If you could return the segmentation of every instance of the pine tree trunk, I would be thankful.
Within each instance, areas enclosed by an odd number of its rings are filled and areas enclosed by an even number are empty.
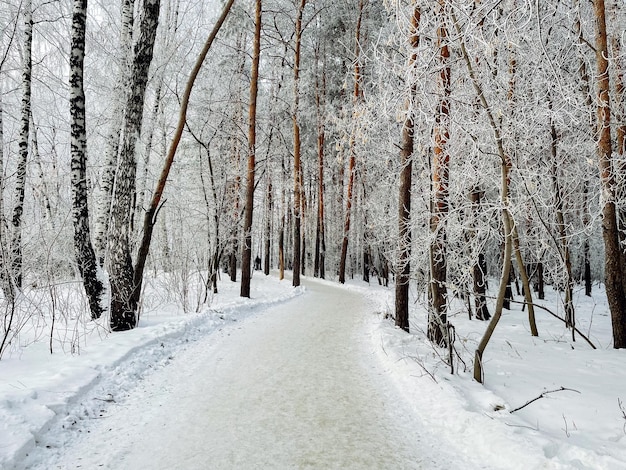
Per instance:
[[[134,328],[137,322],[137,312],[140,295],[140,285],[135,284],[135,272],[131,255],[130,225],[132,218],[132,206],[136,188],[136,163],[135,147],[141,131],[143,109],[149,68],[152,60],[160,7],[160,0],[145,0],[139,32],[139,37],[135,46],[130,84],[122,133],[118,164],[111,206],[111,216],[108,241],[109,262],[109,272],[111,283],[111,330],[122,331]]]
[[[32,48],[33,25],[32,12],[32,0],[25,0],[23,5],[24,25],[24,31],[22,81],[22,94],[20,130],[18,143],[19,149],[19,156],[16,173],[16,181],[12,222],[11,266],[13,280],[17,289],[21,289],[23,281],[22,226],[22,218],[24,207],[27,165],[29,149],[29,130],[31,111]]]
[[[415,123],[413,109],[415,109],[416,85],[411,82],[409,100],[406,104],[406,115],[401,135],[400,165],[401,165],[399,192],[399,230],[398,265],[396,273],[395,296],[395,326],[409,332],[409,290],[411,245],[412,241],[410,224],[411,216],[412,161],[414,149],[414,141]],[[411,53],[408,64],[411,80],[415,80],[414,74],[417,58],[417,51],[420,41],[420,37],[418,32],[421,13],[420,7],[413,1],[413,13],[411,21],[410,40]]]
[[[326,90],[326,69],[324,64],[321,73],[321,84],[318,70],[320,59],[319,54],[319,50],[316,46],[316,63],[315,96],[316,107],[317,129],[318,176],[317,195],[318,210],[317,211],[316,232],[314,262],[314,277],[325,278],[325,238],[324,215],[324,156],[325,134],[324,112],[323,107],[325,102]]]
[[[445,345],[447,341],[446,326],[447,322],[446,305],[446,281],[447,273],[446,250],[446,220],[448,209],[449,162],[450,158],[448,149],[449,131],[449,100],[451,83],[450,56],[447,28],[445,24],[445,2],[441,2],[440,7],[440,25],[437,31],[441,68],[439,76],[439,86],[441,99],[438,108],[434,133],[435,140],[432,172],[433,184],[433,201],[431,219],[431,231],[433,238],[430,248],[431,282],[431,306],[429,310],[428,337],[434,344]]]
[[[302,193],[301,147],[299,117],[299,81],[303,11],[307,0],[301,0],[297,14],[295,33],[294,77],[294,101],[292,119],[293,123],[294,147],[294,218],[293,245],[293,286],[296,287],[300,285],[301,263],[301,227]]]
[[[587,69],[587,64],[581,53],[579,56],[579,73],[581,80],[581,88],[585,105],[589,115],[589,123],[592,133],[595,134],[595,117],[593,111],[593,100],[591,92],[590,78]],[[589,257],[589,238],[586,237],[583,244],[585,291],[587,296],[591,296],[592,287],[591,278],[591,269]],[[590,222],[589,219],[589,180],[585,178],[583,190],[583,223],[584,227],[588,227]],[[574,30],[577,34],[577,44],[581,52],[586,46],[582,31],[580,16],[580,2],[577,0],[576,5],[578,11],[574,24]],[[543,285],[542,286],[542,292],[540,295],[543,295]],[[543,300],[543,296],[538,297]]]
[[[70,59],[70,103],[71,125],[71,169],[73,200],[72,208],[74,231],[74,244],[77,262],[89,303],[91,312],[91,319],[98,319],[102,314],[104,309],[101,303],[103,292],[103,285],[98,276],[98,266],[91,242],[89,223],[87,175],[87,161],[86,148],[87,144],[86,129],[85,97],[83,83],[84,58],[87,8],[87,0],[74,0],[72,27],[72,39]]]
[[[625,283],[621,264],[621,254],[617,221],[617,213],[615,201],[615,180],[614,163],[612,157],[611,126],[611,111],[609,99],[610,88],[605,5],[604,0],[594,0],[596,27],[596,49],[598,100],[597,116],[598,132],[597,145],[603,206],[602,211],[602,227],[605,250],[605,283],[608,302],[612,320],[614,349],[626,348],[626,298],[623,287]]]
[[[364,4],[364,0],[359,0],[359,10],[355,33],[355,54],[354,77],[353,106],[353,118],[352,127],[349,143],[348,185],[347,190],[343,235],[341,249],[339,271],[339,283],[345,283],[345,275],[351,220],[351,213],[353,201],[353,194],[356,172],[356,156],[355,151],[356,139],[355,135],[356,129],[357,107],[361,98],[361,91],[360,87],[361,75],[361,67],[360,63],[361,53],[361,28]]]
[[[242,254],[242,271],[240,297],[250,297],[251,266],[252,248],[252,229],[254,200],[255,174],[256,134],[256,108],[258,89],[258,82],[260,51],[261,31],[261,18],[262,12],[261,0],[256,0],[255,29],[252,62],[249,111],[248,154],[248,160],[246,194],[246,202],[244,212],[244,224],[243,228],[244,236],[244,244]]]

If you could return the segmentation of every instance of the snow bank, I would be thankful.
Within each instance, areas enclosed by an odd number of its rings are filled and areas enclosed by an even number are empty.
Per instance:
[[[0,469],[20,468],[20,463],[35,446],[40,437],[52,427],[69,428],[82,418],[101,416],[103,405],[127,394],[142,377],[168,363],[174,353],[190,342],[201,340],[228,322],[237,321],[256,312],[265,306],[286,300],[303,292],[302,288],[293,289],[288,281],[280,282],[276,278],[257,275],[254,279],[250,300],[238,297],[239,284],[226,281],[220,283],[220,293],[214,297],[211,306],[196,314],[178,315],[172,314],[173,308],[164,308],[146,313],[142,316],[138,328],[127,332],[108,334],[102,324],[90,323],[80,333],[80,354],[49,353],[47,342],[40,341],[19,349],[19,354],[0,360]]]
[[[579,292],[576,297],[577,326],[588,335],[598,348],[594,350],[580,338],[573,342],[563,323],[540,310],[536,312],[539,338],[531,337],[526,313],[516,304],[511,311],[505,311],[484,356],[485,386],[474,382],[472,372],[474,352],[487,323],[470,319],[462,303],[454,304],[449,320],[455,327],[457,336],[455,347],[458,354],[454,361],[456,371],[453,376],[447,363],[447,351],[432,347],[425,337],[426,312],[418,299],[411,313],[411,335],[395,327],[389,314],[393,312],[393,292],[373,286],[366,289],[353,284],[352,289],[358,289],[368,295],[379,314],[372,324],[372,339],[378,354],[401,391],[427,423],[470,461],[480,460],[487,468],[518,469],[626,469],[626,403],[626,372],[626,351],[612,349],[610,320],[604,292],[598,289],[590,299]],[[558,292],[548,290],[545,301],[539,303],[562,315]],[[544,393],[562,388],[567,389],[550,393],[527,405],[523,405]],[[510,411],[523,406],[518,412]]]

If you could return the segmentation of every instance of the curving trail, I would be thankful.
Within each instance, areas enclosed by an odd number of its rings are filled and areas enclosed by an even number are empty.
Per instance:
[[[68,447],[54,453],[44,468],[164,469],[302,469],[306,468],[401,469],[467,468],[427,431],[405,403],[377,361],[369,334],[370,310],[359,294],[308,279],[305,294],[242,322],[233,324],[182,351],[168,366],[146,377],[124,401],[110,406],[102,419],[89,421],[79,437]]]

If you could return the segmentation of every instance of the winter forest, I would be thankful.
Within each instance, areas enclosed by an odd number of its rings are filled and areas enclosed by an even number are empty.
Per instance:
[[[142,308],[142,289],[146,280],[164,273],[186,312],[207,302],[219,276],[241,277],[241,296],[249,296],[253,262],[268,270],[293,270],[293,285],[298,287],[302,275],[340,280],[357,276],[382,283],[396,282],[395,324],[408,330],[410,288],[429,297],[429,339],[443,346],[447,341],[446,299],[455,296],[466,300],[468,314],[485,321],[492,315],[485,303],[487,278],[498,281],[496,314],[506,307],[516,284],[533,316],[533,295],[542,298],[544,283],[562,290],[566,325],[577,327],[571,289],[583,282],[589,295],[595,282],[605,282],[616,348],[626,348],[625,154],[624,47],[624,3],[620,0],[527,2],[522,0],[480,1],[231,2],[135,1],[107,2],[22,0],[2,2],[0,238],[3,331],[0,354],[9,346],[34,310],[22,301],[22,293],[37,289],[54,304],[60,287],[70,283],[92,320],[108,314],[112,331],[133,329]]]
[[[568,340],[596,349],[592,321],[578,307],[590,298],[607,310],[609,349],[626,349],[626,3],[622,0],[22,0],[0,0],[0,361],[34,345],[51,352],[80,353],[87,324],[107,338],[136,329],[143,315],[168,302],[185,314],[207,310],[224,286],[235,286],[240,299],[254,298],[254,285],[276,276],[294,292],[307,277],[347,284],[357,281],[390,294],[389,316],[402,336],[420,331],[442,365],[464,367],[478,383],[484,382],[483,354],[506,311],[521,311],[533,341],[542,334],[536,318],[550,316],[567,330]],[[461,354],[455,324],[462,316],[481,332]],[[614,413],[621,423],[626,417],[621,400]]]

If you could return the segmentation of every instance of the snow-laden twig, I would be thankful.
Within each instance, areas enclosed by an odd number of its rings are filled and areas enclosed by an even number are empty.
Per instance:
[[[625,435],[626,433],[626,410],[624,410],[624,403],[623,403],[621,398],[618,398],[617,401],[617,405],[622,413],[622,418],[624,418],[624,427],[622,428],[624,432]]]
[[[534,402],[544,397],[549,394],[558,392],[563,391],[570,391],[575,392],[580,394],[581,392],[577,390],[566,388],[561,386],[559,389],[551,390],[542,392],[540,395],[526,402],[525,404],[510,411],[510,413],[513,413],[522,409]]]

